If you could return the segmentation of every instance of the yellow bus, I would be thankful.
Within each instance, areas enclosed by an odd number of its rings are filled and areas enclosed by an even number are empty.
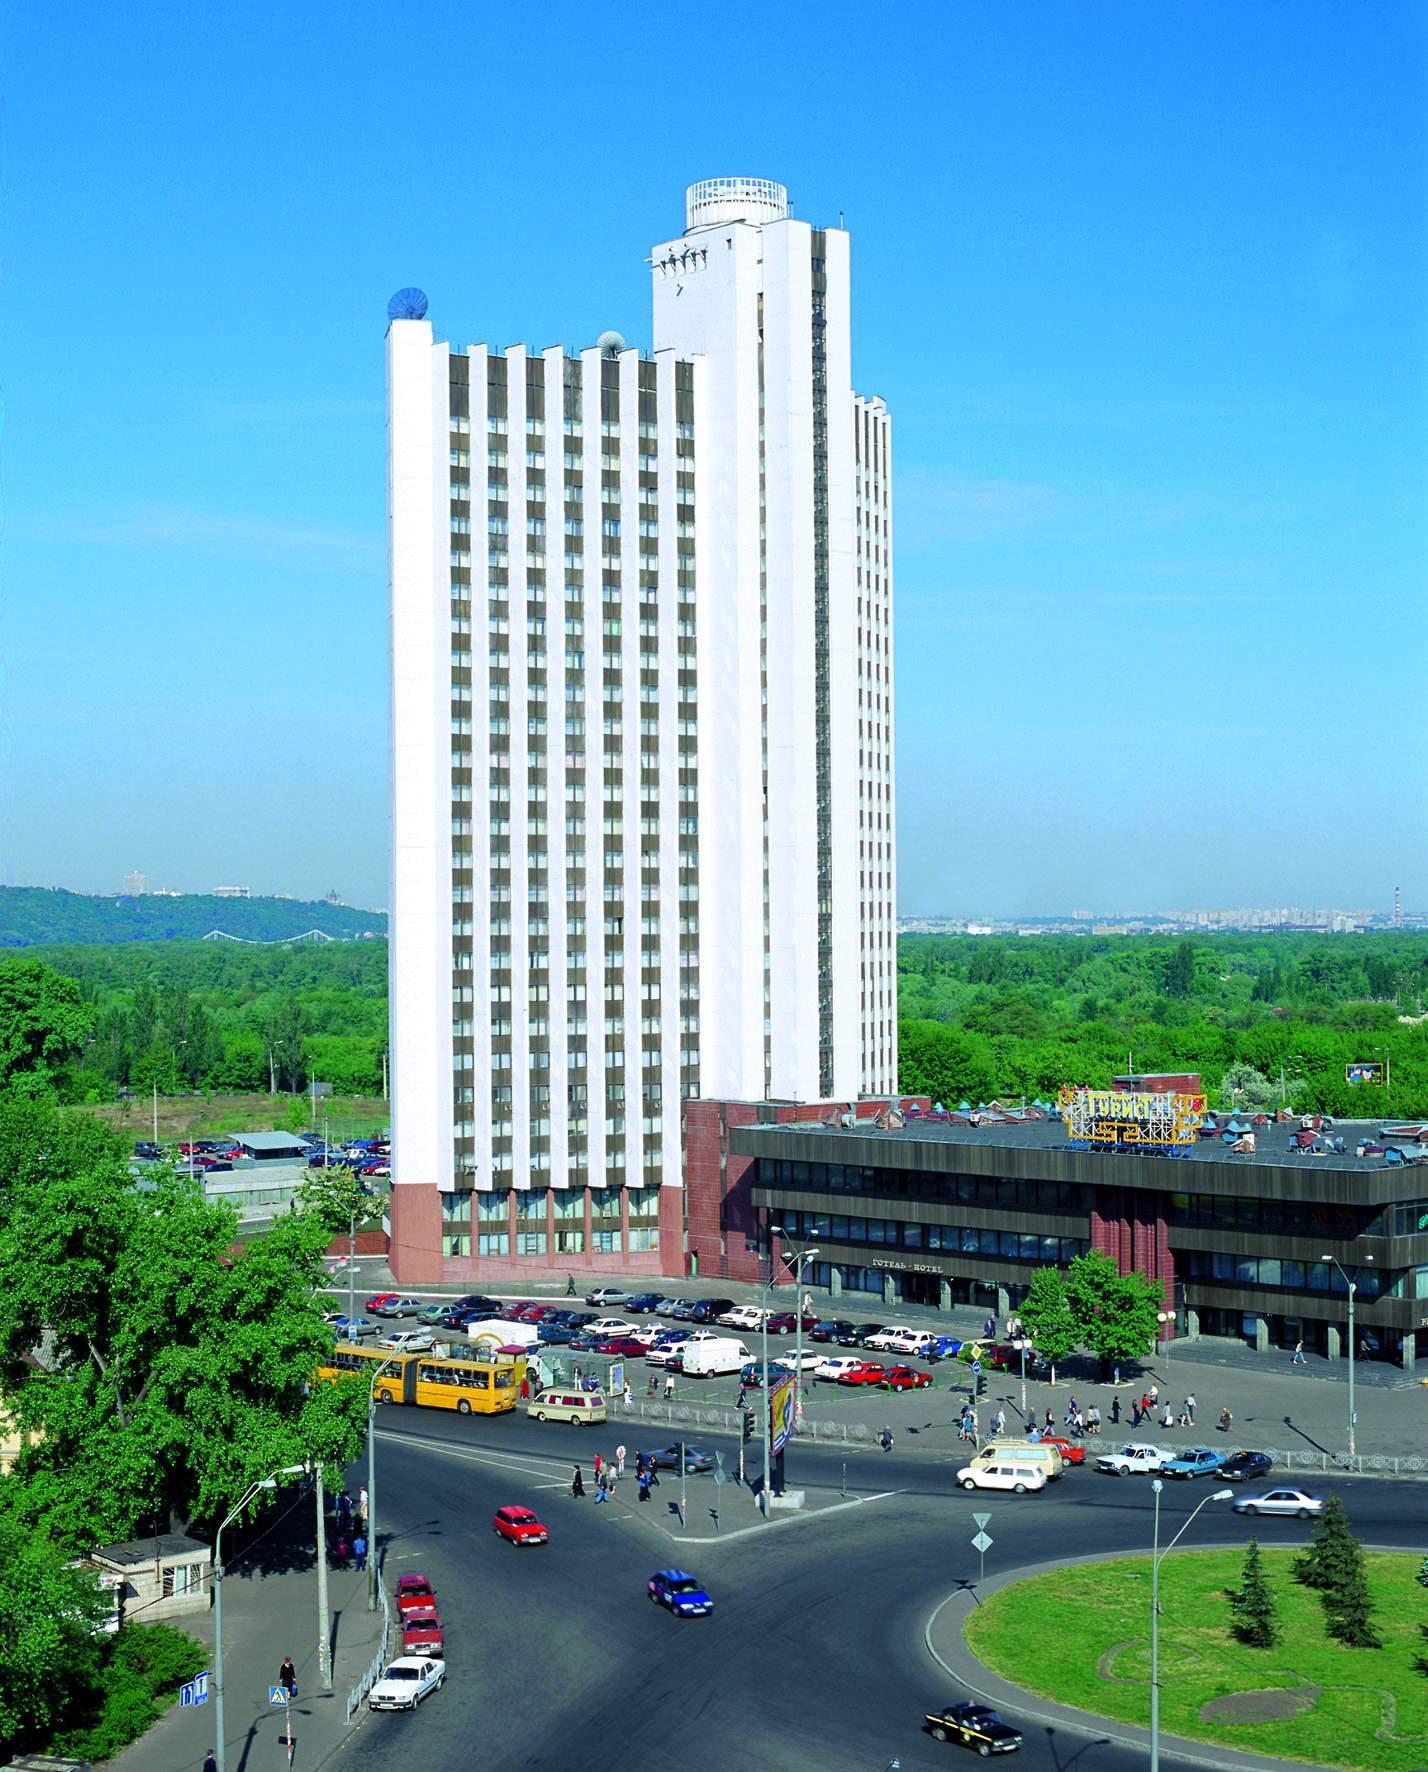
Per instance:
[[[486,1358],[451,1358],[442,1356],[340,1345],[319,1366],[317,1377],[328,1380],[355,1374],[371,1385],[379,1369],[373,1389],[374,1400],[381,1404],[400,1404],[453,1409],[462,1414],[496,1414],[514,1411],[525,1376],[525,1359],[500,1353]]]

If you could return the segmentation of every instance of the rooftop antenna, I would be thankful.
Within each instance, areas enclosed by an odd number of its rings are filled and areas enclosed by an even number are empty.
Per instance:
[[[840,230],[844,228],[845,224],[844,217],[844,212],[840,207],[839,216],[839,221],[838,223]]]

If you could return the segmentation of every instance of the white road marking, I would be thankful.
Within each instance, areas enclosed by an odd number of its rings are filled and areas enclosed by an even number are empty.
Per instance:
[[[522,1462],[507,1455],[452,1445],[409,1435],[378,1431],[378,1438],[394,1443],[399,1443],[425,1451],[435,1452],[467,1461],[493,1465],[499,1468],[545,1477],[549,1477],[556,1464],[575,1464],[575,1460],[556,1459],[537,1465]]]

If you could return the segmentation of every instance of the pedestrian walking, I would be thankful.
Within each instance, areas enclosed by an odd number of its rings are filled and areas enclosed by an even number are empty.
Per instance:
[[[298,1690],[298,1683],[295,1665],[290,1654],[285,1656],[281,1664],[279,1674],[279,1682],[285,1693],[289,1704],[296,1697]]]
[[[1121,1413],[1119,1395],[1114,1395],[1112,1401],[1110,1418],[1113,1425],[1119,1425]]]
[[[1172,1407],[1167,1398],[1163,1408],[1161,1423],[1162,1428],[1168,1429],[1173,1425],[1174,1417]]]
[[[891,1451],[894,1441],[894,1437],[890,1427],[886,1425],[880,1436],[879,1442],[884,1453]]]
[[[1188,1424],[1193,1428],[1195,1421],[1195,1412],[1197,1405],[1193,1392],[1186,1395],[1184,1406],[1185,1412],[1188,1418]]]
[[[341,1569],[345,1569],[350,1549],[349,1543],[345,1536],[339,1534],[334,1542],[332,1550],[332,1559],[334,1567]]]
[[[975,1446],[979,1441],[979,1421],[976,1409],[971,1409],[968,1414],[967,1425],[968,1439]]]
[[[1044,1427],[1044,1433],[1049,1434],[1054,1433],[1054,1420],[1052,1411],[1049,1407],[1045,1410]]]
[[[1304,1345],[1302,1339],[1296,1342],[1291,1363],[1292,1364],[1308,1364],[1304,1352]]]
[[[585,1490],[581,1466],[577,1463],[574,1467],[571,1488],[572,1498],[584,1498]]]
[[[640,1503],[648,1503],[650,1496],[650,1487],[651,1481],[650,1474],[646,1471],[640,1474],[638,1481],[638,1498]]]
[[[984,1339],[990,1340],[994,1338],[996,1333],[996,1322],[994,1317],[989,1316],[986,1320],[984,1326]]]
[[[626,1449],[623,1444],[619,1444],[616,1449],[615,1456],[616,1475],[623,1478],[626,1462]]]
[[[577,1289],[572,1275],[568,1275],[566,1294],[567,1297],[573,1297],[577,1296]]]
[[[626,1379],[623,1389],[623,1403],[627,1410],[631,1408],[633,1400],[630,1382]]]
[[[357,1506],[357,1516],[359,1524],[365,1529],[368,1520],[369,1502],[368,1491],[364,1485],[359,1491]]]
[[[994,1437],[1000,1437],[1006,1430],[1006,1418],[1004,1409],[999,1408],[992,1420],[992,1432]]]
[[[741,1382],[737,1393],[736,1402],[736,1409],[742,1410],[745,1406],[746,1402],[746,1386]]]
[[[1219,1426],[1221,1434],[1226,1434],[1230,1431],[1230,1427],[1234,1420],[1234,1416],[1230,1414],[1228,1408],[1220,1410],[1220,1417]]]
[[[337,1521],[340,1527],[346,1527],[351,1513],[351,1498],[343,1488],[337,1495],[335,1505],[335,1512]]]
[[[1074,1425],[1075,1418],[1078,1411],[1077,1399],[1072,1395],[1069,1399],[1065,1417],[1065,1425],[1070,1426]]]
[[[1028,1443],[1039,1444],[1042,1439],[1042,1433],[1033,1417],[1027,1436]]]
[[[1073,1430],[1077,1437],[1084,1437],[1086,1432],[1086,1420],[1083,1412],[1078,1406],[1073,1421]]]
[[[356,1571],[360,1572],[365,1571],[368,1545],[364,1534],[360,1533],[354,1538],[352,1546]]]
[[[1158,1406],[1159,1396],[1158,1386],[1153,1382],[1148,1394],[1150,1407],[1152,1411]]]
[[[608,1501],[609,1497],[605,1478],[603,1472],[597,1476],[596,1482],[595,1505]]]
[[[664,1399],[667,1403],[673,1400],[675,1392],[675,1382],[673,1373],[666,1374],[664,1382]]]
[[[602,1472],[605,1462],[601,1454],[597,1452],[594,1456],[593,1461],[593,1470],[597,1486],[601,1483]]]
[[[211,1747],[206,1754],[203,1763],[202,1772],[218,1772],[218,1765],[215,1750]]]
[[[1101,1431],[1101,1413],[1098,1405],[1092,1404],[1087,1412],[1087,1432],[1091,1435],[1099,1435]]]

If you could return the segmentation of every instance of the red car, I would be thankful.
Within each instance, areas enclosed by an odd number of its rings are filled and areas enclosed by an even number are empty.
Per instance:
[[[507,1506],[498,1509],[493,1517],[493,1531],[515,1545],[548,1543],[548,1530],[532,1511],[522,1506]]]
[[[649,1351],[649,1346],[645,1343],[629,1337],[616,1337],[596,1344],[594,1351],[600,1354],[622,1356],[628,1358],[643,1358]]]
[[[547,1308],[547,1303],[526,1301],[506,1307],[500,1314],[508,1321],[532,1321]]]
[[[885,1380],[888,1389],[901,1392],[931,1387],[933,1383],[932,1375],[928,1373],[907,1365],[893,1366],[887,1373]]]
[[[396,1591],[396,1599],[399,1612],[435,1610],[436,1598],[433,1586],[424,1574],[413,1573],[400,1576]]]
[[[400,1295],[393,1292],[387,1292],[374,1295],[365,1301],[364,1310],[369,1313],[374,1313],[390,1302],[394,1302]]]
[[[798,1318],[790,1312],[776,1314],[770,1317],[767,1327],[770,1334],[794,1334],[798,1326]],[[819,1319],[810,1315],[805,1315],[802,1319],[802,1328],[805,1335],[809,1333]]]
[[[1064,1463],[1078,1466],[1084,1463],[1086,1454],[1084,1446],[1077,1442],[1055,1435],[1042,1434],[1041,1444],[1054,1446],[1060,1453]]]
[[[882,1365],[863,1362],[846,1370],[839,1375],[837,1382],[841,1385],[854,1386],[883,1384],[888,1376],[887,1371]]]
[[[444,1638],[442,1622],[437,1612],[427,1607],[404,1612],[401,1617],[402,1654],[433,1653],[440,1656],[444,1653]]]

